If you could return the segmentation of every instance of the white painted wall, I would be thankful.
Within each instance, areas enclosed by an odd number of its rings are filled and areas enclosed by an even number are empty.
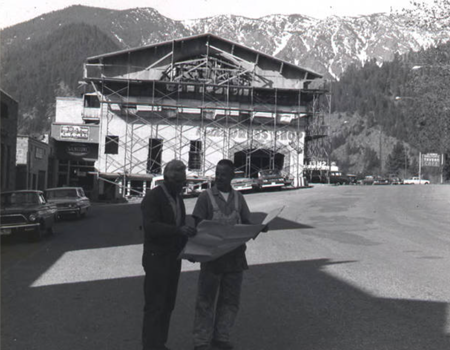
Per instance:
[[[55,122],[59,123],[82,124],[84,123],[82,118],[83,106],[83,99],[74,97],[56,97],[56,109]]]

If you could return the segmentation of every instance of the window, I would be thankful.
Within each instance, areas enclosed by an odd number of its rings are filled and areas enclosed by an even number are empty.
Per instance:
[[[84,106],[88,108],[100,108],[100,102],[97,96],[95,95],[84,95]]]
[[[162,145],[163,140],[161,139],[150,139],[149,142],[149,150],[147,164],[147,173],[161,173]]]
[[[201,169],[202,159],[202,141],[190,141],[190,148],[188,165],[188,169],[191,170],[197,170]]]
[[[43,158],[45,153],[43,148],[36,147],[35,152],[35,156],[37,159],[41,159]]]
[[[1,118],[8,118],[9,116],[9,109],[7,104],[2,102],[1,105],[1,111],[0,109]]]
[[[114,136],[108,135],[110,136],[106,136],[105,141],[105,154],[118,154],[119,142],[119,136]]]

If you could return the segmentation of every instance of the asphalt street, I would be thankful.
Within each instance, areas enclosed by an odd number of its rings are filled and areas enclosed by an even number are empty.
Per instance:
[[[238,350],[449,350],[450,343],[450,186],[440,185],[418,186],[323,186],[279,192],[247,194],[246,198],[255,220],[260,220],[272,209],[285,205],[282,215],[270,225],[270,231],[249,242],[247,252],[250,268],[245,274],[241,310],[232,337]],[[14,241],[1,244],[1,348],[5,350],[139,350],[143,305],[142,234],[139,202],[124,204],[96,205],[85,219],[57,222],[55,235],[37,243]],[[173,315],[169,345],[172,350],[188,350],[193,348],[191,337],[198,265],[184,261],[176,308]],[[187,213],[192,212],[196,199],[186,199]]]

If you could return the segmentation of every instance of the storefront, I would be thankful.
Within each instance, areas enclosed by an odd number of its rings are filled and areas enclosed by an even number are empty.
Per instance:
[[[59,124],[54,123],[52,126],[52,135],[56,159],[55,165],[56,171],[56,187],[71,186],[82,187],[87,195],[92,197],[93,193],[97,190],[95,171],[95,163],[98,158],[98,153],[99,129],[98,125],[81,125]]]

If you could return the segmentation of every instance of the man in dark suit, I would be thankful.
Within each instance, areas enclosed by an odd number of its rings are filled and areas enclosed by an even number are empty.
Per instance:
[[[185,207],[180,193],[186,181],[186,166],[180,160],[171,160],[164,169],[164,183],[147,193],[141,204],[145,237],[144,243],[143,264],[145,272],[144,290],[145,298],[142,342],[144,350],[168,350],[165,345],[167,341],[171,315],[175,305],[178,284],[181,268],[181,260],[177,258],[186,243],[187,238],[196,234],[196,229],[185,224]]]

